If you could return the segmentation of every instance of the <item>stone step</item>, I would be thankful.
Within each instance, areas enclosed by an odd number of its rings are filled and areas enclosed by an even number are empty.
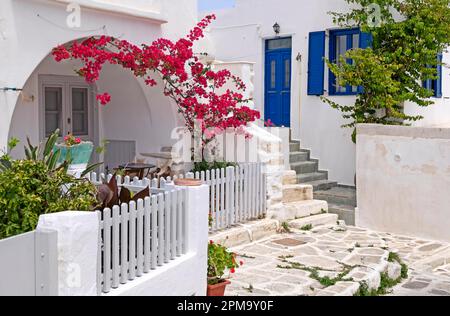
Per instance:
[[[328,206],[327,202],[323,201],[313,200],[308,201],[304,201],[289,203],[285,203],[281,204],[278,208],[268,214],[269,218],[276,219],[281,221],[292,220],[296,218],[300,218],[307,217],[311,215],[326,213],[328,212]]]
[[[266,238],[275,234],[279,227],[279,222],[276,220],[272,220],[266,219],[264,220],[250,222],[243,224],[239,224],[235,227],[223,231],[215,232],[210,234],[209,239],[215,242],[215,243],[223,245],[230,248],[254,242],[261,239]]]
[[[313,186],[314,191],[319,191],[332,189],[338,185],[338,183],[333,181],[327,180],[318,180],[314,181],[307,182],[304,184],[308,184]]]
[[[327,180],[328,176],[328,173],[326,172],[313,172],[311,173],[297,174],[298,183],[303,184],[313,181],[323,180]]]
[[[290,163],[302,162],[307,161],[310,159],[309,154],[310,153],[306,152],[299,151],[297,152],[291,152],[290,155]]]
[[[291,164],[291,169],[296,171],[298,173],[296,174],[301,174],[314,173],[318,171],[318,161],[305,161],[303,162],[299,162]]]
[[[310,185],[306,185],[294,184],[292,185],[285,185],[282,190],[283,192],[283,197],[282,201],[283,203],[287,203],[303,201],[313,200],[313,187]]]
[[[314,198],[326,201],[331,204],[344,205],[349,205],[355,207],[357,206],[356,193],[356,189],[351,187],[336,186],[328,190],[318,191],[314,191]]]
[[[324,225],[332,225],[337,223],[338,219],[338,215],[334,214],[318,214],[320,215],[315,215],[299,219],[293,220],[289,222],[289,226],[293,228],[300,229],[310,226],[314,227]]]
[[[300,142],[291,142],[290,145],[290,152],[293,152],[300,151]]]
[[[347,225],[354,226],[355,224],[355,207],[350,205],[343,205],[329,204],[329,213],[336,214],[339,216],[339,220],[344,220]]]
[[[295,171],[291,170],[287,171],[286,170],[283,176],[283,185],[292,185],[297,184],[297,175]]]

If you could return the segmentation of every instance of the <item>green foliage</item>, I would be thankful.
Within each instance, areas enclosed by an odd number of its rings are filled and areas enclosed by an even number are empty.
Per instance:
[[[83,179],[77,179],[67,174],[67,170],[70,163],[70,157],[62,164],[58,166],[57,162],[61,154],[60,150],[54,151],[53,149],[58,139],[59,131],[57,131],[50,136],[46,142],[36,147],[32,145],[29,139],[24,149],[26,160],[13,160],[7,154],[0,158],[0,239],[31,231],[35,229],[40,215],[68,210],[87,211],[95,209],[97,203],[97,191],[94,185]],[[8,145],[10,151],[18,144],[18,140],[12,139]]]
[[[381,273],[381,278],[380,285],[378,289],[369,289],[368,285],[365,281],[360,283],[360,287],[358,291],[354,296],[377,296],[389,294],[392,288],[401,283],[403,280],[408,278],[408,269],[407,265],[403,263],[400,257],[397,253],[390,252],[388,258],[388,262],[394,263],[395,261],[401,265],[401,274],[399,278],[395,279],[391,279],[387,273]]]
[[[223,279],[226,270],[228,269],[232,273],[234,273],[234,269],[238,268],[239,266],[236,261],[236,255],[228,251],[227,248],[221,245],[210,242],[208,249],[208,284],[213,285],[220,283]]]
[[[54,171],[50,170],[48,166],[43,161],[25,160],[11,161],[11,167],[0,173],[0,239],[31,231],[35,229],[40,215],[68,210],[88,211],[93,209],[97,202],[96,195],[96,189],[90,182],[76,179],[68,175],[62,168]]]
[[[434,94],[422,86],[422,81],[437,79],[436,66],[442,63],[436,58],[438,54],[446,50],[450,43],[450,33],[447,28],[450,23],[450,0],[346,0],[351,6],[351,11],[346,13],[332,12],[334,23],[342,27],[359,27],[365,32],[370,32],[373,37],[373,48],[351,50],[337,63],[333,61],[327,61],[330,68],[337,78],[340,85],[362,86],[363,90],[357,97],[355,104],[342,105],[329,98],[321,98],[326,102],[343,113],[343,117],[349,121],[344,127],[355,128],[357,123],[371,123],[393,125],[406,125],[410,122],[420,120],[422,116],[411,116],[403,112],[403,106],[405,102],[412,102],[420,106],[426,107],[433,103],[429,98]],[[368,9],[373,4],[377,4],[380,8],[379,25],[373,26],[373,21],[374,12]],[[356,141],[356,132],[353,132],[353,140]],[[345,60],[354,60],[350,64]]]
[[[307,224],[309,225],[306,225],[300,228],[302,229],[299,230],[305,231],[309,231],[313,229],[313,228],[312,224]]]
[[[404,279],[408,278],[408,274],[409,270],[407,265],[405,264],[397,253],[390,252],[389,254],[388,261],[391,262],[396,262],[400,264],[401,266],[401,278]]]
[[[339,273],[336,277],[333,278],[329,276],[320,276],[321,269],[314,267],[308,267],[302,264],[295,262],[291,262],[285,259],[288,257],[279,257],[284,262],[290,265],[284,266],[280,265],[276,266],[281,269],[285,269],[290,270],[294,269],[309,272],[309,277],[319,282],[325,288],[336,285],[339,282],[350,282],[353,280],[347,277],[350,272],[352,271],[353,267],[349,266],[344,266],[343,271]]]
[[[293,232],[291,230],[288,222],[282,222],[281,224],[281,228],[280,232],[283,233],[289,233]]]
[[[211,170],[224,169],[228,167],[234,167],[238,164],[233,163],[223,162],[210,162],[204,161],[202,162],[198,162],[194,163],[194,167],[192,171],[190,172],[199,172]]]

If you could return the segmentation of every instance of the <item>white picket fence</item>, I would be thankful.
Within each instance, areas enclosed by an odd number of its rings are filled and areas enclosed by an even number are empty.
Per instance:
[[[210,214],[212,218],[212,225],[211,230],[215,231],[229,228],[239,223],[244,223],[249,221],[263,218],[266,214],[267,208],[267,188],[266,177],[264,171],[264,164],[260,163],[252,163],[248,164],[241,164],[235,167],[229,167],[225,169],[210,170],[205,172],[189,173],[184,176],[187,178],[201,179],[204,183],[210,186]]]
[[[119,206],[115,206],[111,209],[107,208],[102,211],[98,211],[100,226],[99,247],[102,251],[99,255],[98,284],[102,285],[101,292],[107,293],[123,284],[130,282],[159,267],[164,265],[186,253],[186,221],[185,217],[186,193],[184,189],[171,187],[165,188],[157,188],[157,180],[137,179],[122,178],[117,176],[118,184],[126,187],[132,191],[137,192],[149,186],[151,187],[151,197]],[[94,184],[99,184],[101,179],[105,175],[100,175],[100,180],[95,173],[88,176]]]
[[[193,178],[201,180],[210,187],[210,215],[212,219],[211,231],[216,231],[226,229],[238,224],[265,217],[267,210],[267,182],[263,163],[248,163],[226,168],[194,173],[188,173],[162,179],[142,179],[117,176],[118,185],[125,185],[131,190],[137,192],[149,186],[152,188],[152,193],[159,193],[163,192],[167,185],[173,186],[173,180],[180,178]],[[89,178],[92,182],[97,184],[106,179],[104,174],[97,176],[94,172]],[[110,180],[113,175],[107,175],[106,180]]]

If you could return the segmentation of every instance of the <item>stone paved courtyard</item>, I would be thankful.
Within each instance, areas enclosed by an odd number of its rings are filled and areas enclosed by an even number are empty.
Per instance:
[[[392,289],[387,290],[387,295],[450,295],[450,245],[438,242],[412,238],[339,225],[321,226],[305,231],[293,229],[291,233],[281,233],[257,242],[232,249],[245,264],[232,277],[232,284],[228,287],[226,295],[231,296],[286,296],[355,295],[362,283],[371,289],[379,289],[381,276],[389,276],[389,280],[400,278],[401,268],[399,263],[391,258],[393,253],[397,253],[402,262],[409,267],[408,277]]]

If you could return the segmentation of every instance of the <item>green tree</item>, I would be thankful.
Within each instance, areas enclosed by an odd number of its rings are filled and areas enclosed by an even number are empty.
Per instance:
[[[372,46],[366,49],[352,49],[340,58],[339,62],[327,60],[330,69],[336,76],[338,85],[361,86],[362,92],[357,96],[354,104],[343,105],[325,97],[321,99],[343,113],[343,117],[350,121],[342,127],[354,128],[353,139],[356,143],[356,124],[363,123],[371,123],[393,125],[405,125],[424,118],[420,116],[411,116],[404,113],[403,108],[405,102],[412,102],[420,106],[426,107],[434,103],[430,98],[434,92],[423,87],[422,81],[438,79],[437,66],[443,63],[436,57],[446,50],[450,43],[450,0],[345,0],[350,6],[350,11],[345,13],[331,12],[335,24],[341,27],[360,27],[363,32],[371,33],[373,38]]]

